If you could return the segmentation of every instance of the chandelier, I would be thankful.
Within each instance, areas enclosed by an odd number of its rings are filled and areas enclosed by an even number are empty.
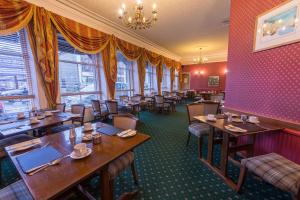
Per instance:
[[[199,48],[199,57],[193,59],[194,63],[198,64],[202,64],[208,61],[208,58],[202,56],[202,48]]]
[[[119,10],[119,19],[122,20],[123,24],[124,24],[128,27],[135,30],[138,29],[143,29],[150,28],[157,20],[157,5],[155,4],[153,4],[152,9],[152,16],[148,18],[144,15],[144,9],[143,4],[141,0],[137,0],[133,10],[134,10],[134,13],[131,15],[128,14],[126,7],[127,6],[123,3],[120,9]]]

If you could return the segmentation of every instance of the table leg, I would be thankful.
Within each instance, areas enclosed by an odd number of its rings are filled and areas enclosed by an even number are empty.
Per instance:
[[[215,132],[214,127],[210,126],[210,129],[208,137],[208,152],[207,157],[207,161],[211,166],[213,163],[213,148],[214,132]]]
[[[109,173],[108,173],[107,169],[103,169],[102,171],[101,169],[101,184],[100,188],[101,192],[101,199],[104,200],[113,200],[113,183],[110,179]]]
[[[253,157],[254,153],[254,147],[256,138],[256,134],[252,134],[254,135],[248,135],[247,142],[249,144],[251,144],[251,146],[249,150],[247,152],[247,157]]]
[[[226,177],[227,175],[228,158],[229,146],[229,134],[225,132],[223,132],[223,140],[221,150],[221,167],[220,165],[222,175]]]

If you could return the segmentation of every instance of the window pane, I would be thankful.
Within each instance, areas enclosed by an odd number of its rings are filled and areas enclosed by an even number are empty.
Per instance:
[[[133,92],[132,83],[133,83],[132,70],[133,70],[132,67],[133,65],[131,61],[128,61],[118,50],[117,57],[118,62],[117,65],[117,79],[115,87],[116,89],[116,96],[117,100],[121,95],[126,95],[131,96]]]
[[[32,108],[33,99],[24,99],[23,95],[24,96],[32,95],[31,80],[30,69],[29,62],[30,64],[29,55],[30,51],[28,51],[26,38],[24,30],[20,31],[10,35],[4,36],[0,36],[0,112],[5,112],[9,113],[26,111]],[[7,100],[4,98],[10,96],[18,97],[18,100]]]
[[[12,100],[6,100],[0,101],[0,113],[9,113],[24,112],[30,110],[32,107],[32,100],[28,99],[17,99]]]
[[[60,91],[62,96],[61,101],[67,104],[68,109],[73,104],[77,104],[81,103],[87,105],[91,105],[91,99],[98,99],[97,80],[97,55],[86,54],[78,51],[68,44],[60,34],[58,34],[59,50],[59,71],[60,87]],[[84,94],[88,92],[89,93],[96,93],[94,94]]]

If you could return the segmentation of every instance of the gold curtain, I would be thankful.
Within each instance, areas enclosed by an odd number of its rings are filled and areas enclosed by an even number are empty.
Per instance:
[[[33,11],[34,6],[22,0],[1,0],[0,3],[0,35],[8,35],[16,32],[25,27],[29,22],[32,19]]]
[[[94,54],[98,53],[104,49],[109,42],[111,36],[102,32],[77,22],[61,16],[55,14],[48,11],[50,15],[52,21],[55,26],[67,41],[75,48],[81,52],[87,53],[90,54]]]
[[[26,28],[29,36],[29,39],[33,55],[35,60],[35,64],[38,66],[39,72],[42,78],[44,88],[46,97],[48,101],[48,106],[53,109],[55,106],[58,93],[58,46],[57,36],[56,33],[57,31],[51,22],[49,14],[44,8],[34,7],[34,21],[29,24]]]
[[[116,47],[115,43],[114,36],[111,36],[111,38],[109,41],[109,42],[102,52],[102,58],[103,64],[106,80],[107,86],[109,91],[109,95],[110,99],[114,99],[115,97],[115,84],[117,77],[117,68],[116,51]]]
[[[145,79],[146,69],[147,61],[146,61],[144,56],[140,56],[138,60],[137,59],[138,69],[139,80],[140,88],[140,93],[143,97],[144,93],[144,87]]]
[[[173,86],[175,78],[175,67],[171,67],[170,70],[170,82],[171,86],[170,89],[172,93],[173,91]]]
[[[118,38],[115,38],[116,46],[128,60],[136,60],[141,56],[143,52],[143,48],[137,46],[125,41]]]

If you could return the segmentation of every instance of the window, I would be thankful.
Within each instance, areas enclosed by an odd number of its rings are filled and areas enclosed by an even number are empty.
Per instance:
[[[30,68],[30,52],[27,46],[27,39],[24,29],[18,32],[7,36],[0,36],[0,113],[11,113],[22,112],[27,111],[32,109],[34,96],[32,92],[32,86]]]
[[[58,33],[59,55],[59,77],[60,85],[61,101],[69,107],[74,104],[82,103],[86,105],[91,105],[91,99],[99,99],[100,95],[99,85],[96,83],[99,83],[99,77],[98,56],[79,52],[75,49],[59,34]]]
[[[165,66],[163,68],[162,86],[162,91],[170,91],[170,69]]]
[[[145,94],[151,94],[151,92],[155,92],[155,87],[156,89],[155,85],[158,83],[155,82],[156,78],[156,71],[155,67],[154,67],[149,63],[147,63],[146,70],[144,86],[144,90]]]
[[[124,95],[132,96],[134,91],[133,86],[133,62],[129,61],[124,57],[120,51],[118,51],[117,54],[117,79],[115,87],[116,89],[116,95],[115,95],[117,99],[121,96]]]
[[[175,77],[173,85],[173,91],[178,91],[179,89],[179,73],[175,68]]]

